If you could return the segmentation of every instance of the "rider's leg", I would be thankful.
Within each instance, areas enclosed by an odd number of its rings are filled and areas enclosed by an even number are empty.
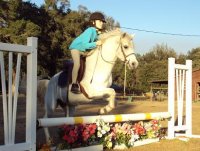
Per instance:
[[[78,84],[77,82],[78,72],[80,65],[80,51],[78,50],[73,49],[72,51],[71,49],[71,55],[74,62],[73,68],[72,71],[72,83],[71,92],[76,93],[80,93],[80,89]]]

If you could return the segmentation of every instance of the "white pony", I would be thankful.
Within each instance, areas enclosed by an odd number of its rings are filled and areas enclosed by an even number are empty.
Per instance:
[[[96,100],[104,100],[108,101],[108,104],[99,110],[99,114],[105,114],[115,108],[115,93],[114,89],[110,88],[112,82],[111,73],[114,65],[118,57],[122,61],[127,63],[130,68],[138,67],[138,62],[135,55],[133,45],[132,36],[119,30],[115,30],[101,35],[100,38],[103,42],[102,46],[95,49],[86,57],[85,71],[82,79],[80,83],[82,92],[85,93],[77,94],[72,93],[69,91],[71,88],[70,79],[71,73],[71,69],[64,71],[58,73],[51,78],[49,82],[45,96],[45,108],[46,112],[44,118],[51,117],[56,107],[59,105],[63,108],[67,116],[73,116],[75,111],[75,106],[81,104],[87,103]],[[45,133],[47,141],[50,137],[47,128],[45,128]]]

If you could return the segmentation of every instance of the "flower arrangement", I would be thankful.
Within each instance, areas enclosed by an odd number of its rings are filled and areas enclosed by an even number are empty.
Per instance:
[[[96,140],[96,133],[97,125],[95,124],[87,124],[85,125],[79,124],[75,125],[64,125],[61,127],[60,127],[58,132],[61,139],[62,139],[62,143],[59,144],[58,148],[61,149],[67,149],[74,148],[82,146],[89,146],[90,144],[94,144],[94,143]]]
[[[137,122],[133,122],[113,123],[105,123],[102,119],[98,119],[95,123],[91,124],[86,124],[68,125],[64,125],[59,128],[59,135],[62,141],[58,146],[59,149],[67,149],[79,147],[88,146],[101,143],[102,145],[103,143],[104,148],[109,148],[109,149],[113,148],[117,145],[119,145],[123,144],[128,148],[134,146],[134,143],[137,141],[150,138],[158,138],[160,134],[160,130],[161,126],[159,122],[159,120],[153,120],[146,122],[141,121]]]

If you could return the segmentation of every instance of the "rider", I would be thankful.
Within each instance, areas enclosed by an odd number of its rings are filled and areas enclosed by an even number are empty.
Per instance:
[[[72,83],[71,92],[78,94],[80,93],[80,87],[77,81],[79,66],[80,68],[80,57],[84,52],[89,51],[101,45],[102,43],[99,39],[98,41],[98,36],[102,31],[103,27],[103,23],[106,23],[105,18],[103,14],[99,12],[95,12],[93,13],[92,13],[89,19],[90,27],[89,27],[81,34],[75,39],[74,39],[69,48],[71,51],[71,55],[74,62],[74,64],[72,72]]]

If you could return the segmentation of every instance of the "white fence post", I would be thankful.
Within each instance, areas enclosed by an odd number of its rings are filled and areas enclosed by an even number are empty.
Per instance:
[[[30,142],[31,143],[31,147],[30,150],[35,150],[36,146],[36,115],[37,107],[36,109],[37,102],[36,98],[37,94],[36,95],[37,91],[37,38],[31,37],[29,37],[27,43],[27,45],[32,47],[32,53],[27,56],[27,88],[30,88],[28,89],[27,90],[26,100],[27,104],[26,109],[27,109],[26,116],[26,142]]]
[[[188,66],[188,70],[186,71],[186,75],[187,79],[186,80],[186,93],[187,91],[186,96],[186,116],[185,114],[186,118],[186,124],[187,126],[186,135],[192,135],[192,62],[191,60],[187,60],[186,62],[186,66]]]
[[[171,115],[171,119],[168,122],[168,138],[170,139],[174,138],[174,119],[175,113],[174,108],[175,106],[174,107],[175,101],[174,101],[175,99],[175,93],[174,95],[175,89],[175,72],[174,68],[175,64],[175,59],[173,58],[168,58],[168,111]]]

